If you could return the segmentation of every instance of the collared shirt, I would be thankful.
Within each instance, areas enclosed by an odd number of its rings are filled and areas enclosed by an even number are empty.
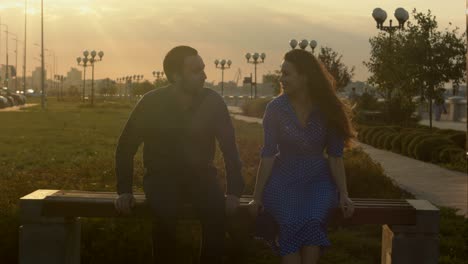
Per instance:
[[[117,193],[132,193],[133,173],[133,158],[140,144],[144,144],[143,155],[144,167],[151,176],[162,177],[169,175],[182,175],[189,176],[198,172],[206,172],[213,171],[213,161],[215,153],[216,139],[223,154],[226,171],[227,194],[231,194],[240,197],[244,187],[244,183],[241,173],[241,164],[235,140],[234,128],[227,108],[221,96],[209,89],[204,89],[194,97],[192,106],[187,110],[181,109],[176,102],[176,98],[171,87],[164,87],[145,94],[132,111],[119,139],[116,151],[116,159]]]

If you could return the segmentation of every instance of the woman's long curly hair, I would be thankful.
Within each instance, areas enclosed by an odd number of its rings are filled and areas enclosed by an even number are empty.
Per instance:
[[[336,87],[334,78],[317,58],[309,52],[299,49],[294,49],[284,54],[284,60],[294,65],[294,66],[299,75],[305,75],[307,79],[307,85],[309,93],[313,103],[317,105],[324,114],[328,125],[334,129],[336,129],[338,133],[344,137],[346,146],[351,147],[351,141],[355,136],[355,131],[350,120],[351,111],[350,107],[341,101],[336,94]]]

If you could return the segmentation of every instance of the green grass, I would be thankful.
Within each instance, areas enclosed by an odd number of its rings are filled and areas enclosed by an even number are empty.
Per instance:
[[[115,191],[114,160],[115,145],[120,132],[129,114],[131,106],[128,102],[98,102],[94,108],[75,102],[56,103],[55,98],[50,98],[47,111],[41,111],[39,106],[25,109],[19,112],[0,112],[1,129],[0,138],[0,235],[0,263],[17,263],[18,241],[18,199],[23,196],[37,189],[72,189],[96,191]],[[150,224],[148,220],[123,219],[82,219],[82,263],[149,263],[151,251],[150,242]],[[349,228],[330,228],[332,248],[325,254],[320,263],[380,263],[381,226],[360,226]],[[399,198],[412,196],[394,185],[383,173],[381,168],[359,149],[353,149],[345,152],[345,163],[351,197]],[[467,258],[466,251],[467,223],[465,219],[456,215],[450,209],[442,209],[441,239],[442,263],[460,263]],[[262,126],[235,121],[237,141],[243,163],[243,174],[246,180],[246,193],[252,193],[262,140]],[[200,228],[196,222],[184,221],[179,226],[178,237],[181,263],[190,263],[191,257],[197,254]],[[247,263],[279,263],[279,259],[271,254],[268,248],[256,241],[246,241],[250,247]],[[142,169],[141,149],[136,157],[135,190],[142,191]],[[215,163],[220,172],[220,179],[224,177],[223,162],[218,150]],[[235,254],[228,245],[227,254]]]

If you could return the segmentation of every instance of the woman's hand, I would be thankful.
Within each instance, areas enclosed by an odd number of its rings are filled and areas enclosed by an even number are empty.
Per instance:
[[[344,194],[340,195],[340,206],[344,217],[347,218],[351,217],[353,215],[354,211],[354,205],[352,201],[348,196],[347,194]]]
[[[249,202],[249,211],[251,215],[251,216],[256,217],[259,211],[259,210],[263,210],[263,202],[260,200],[253,200]]]

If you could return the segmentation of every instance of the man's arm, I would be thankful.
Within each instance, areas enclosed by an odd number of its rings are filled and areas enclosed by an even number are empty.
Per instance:
[[[223,154],[226,172],[227,189],[226,192],[227,195],[233,195],[239,197],[241,196],[244,188],[244,180],[241,173],[241,167],[242,167],[235,139],[235,134],[231,119],[226,105],[222,99],[220,98],[215,110],[218,115],[216,119],[216,137],[219,143],[220,148]]]
[[[132,193],[133,177],[133,168],[134,164],[133,162],[134,156],[139,146],[143,141],[143,129],[144,101],[146,101],[143,97],[136,105],[124,127],[117,144],[115,156],[115,171],[117,179],[117,193],[119,194]]]

